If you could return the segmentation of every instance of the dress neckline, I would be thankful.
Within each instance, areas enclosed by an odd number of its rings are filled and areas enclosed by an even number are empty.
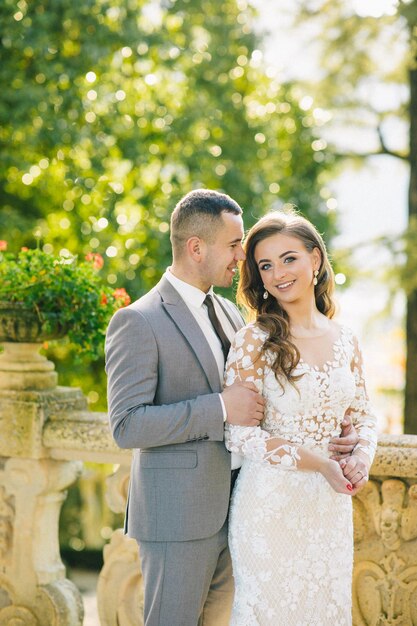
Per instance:
[[[337,338],[333,341],[332,346],[332,350],[333,354],[332,358],[324,362],[320,365],[313,365],[304,360],[301,355],[298,363],[296,367],[303,366],[305,369],[320,373],[325,373],[331,368],[336,366],[340,361],[340,349],[342,345],[342,342],[345,331],[345,327],[340,325],[340,330]]]

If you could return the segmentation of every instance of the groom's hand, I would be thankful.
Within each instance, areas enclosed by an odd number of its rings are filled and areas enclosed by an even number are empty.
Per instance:
[[[226,421],[232,425],[247,426],[258,426],[264,415],[264,399],[259,393],[255,385],[250,382],[235,382],[221,393],[225,405],[227,416]]]
[[[353,450],[359,441],[358,435],[349,417],[345,416],[342,425],[342,431],[340,437],[332,438],[330,441],[329,449],[332,453],[331,459],[339,461],[350,456]]]

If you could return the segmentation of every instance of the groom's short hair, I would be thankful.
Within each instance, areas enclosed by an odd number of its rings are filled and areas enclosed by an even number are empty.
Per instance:
[[[217,231],[222,224],[221,217],[223,212],[232,213],[238,215],[242,215],[242,210],[238,203],[232,199],[229,195],[212,190],[204,189],[198,189],[190,192],[183,197],[177,204],[172,213],[171,220],[171,229],[170,236],[172,247],[175,255],[180,256],[185,247],[185,244],[190,237],[197,236],[209,243],[213,243],[217,235]]]

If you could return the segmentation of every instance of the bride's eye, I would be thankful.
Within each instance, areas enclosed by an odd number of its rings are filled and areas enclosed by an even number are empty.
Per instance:
[[[284,263],[291,263],[296,260],[296,257],[290,256],[289,256],[284,259]]]
[[[269,263],[265,263],[261,265],[260,266],[260,270],[262,271],[266,271],[268,270],[273,266]]]

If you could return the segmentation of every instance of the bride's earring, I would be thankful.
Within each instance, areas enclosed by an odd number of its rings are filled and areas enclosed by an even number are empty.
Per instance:
[[[266,289],[264,285],[265,292],[264,290],[263,297],[263,299],[266,300],[268,299],[269,293]]]
[[[320,272],[316,269],[314,272],[313,284],[315,287],[318,283],[318,281],[317,277],[319,273]]]

